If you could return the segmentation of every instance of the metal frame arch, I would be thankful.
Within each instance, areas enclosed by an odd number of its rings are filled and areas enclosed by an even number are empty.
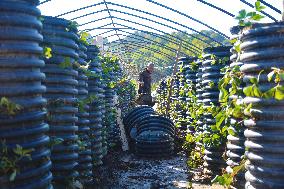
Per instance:
[[[199,20],[188,15],[172,8],[165,5],[159,3],[152,0],[145,0],[147,1],[162,7],[172,11],[179,14],[184,16],[198,23],[203,25],[219,34],[228,39],[229,37],[225,34],[218,30],[212,27],[207,24],[203,23],[205,22],[199,21]]]
[[[135,17],[149,21],[172,29],[185,34],[186,35],[190,36],[204,42],[205,43],[206,43],[211,46],[211,44],[204,40],[193,35],[183,31],[179,29],[177,29],[173,27],[166,24],[155,21],[151,19],[142,17],[134,14],[128,13],[127,13],[113,9],[110,9],[110,11],[117,12],[123,14],[129,15]],[[211,40],[212,41],[213,41],[221,45],[223,45],[222,43],[216,40],[205,34],[204,35],[204,36]],[[200,33],[202,32],[197,32]]]
[[[138,35],[134,33],[127,32],[125,31],[120,30],[118,31],[123,32],[128,34],[130,35],[120,34],[121,35],[125,37],[128,37],[134,39],[140,40],[142,37],[142,40],[146,40],[160,45],[157,46],[163,47],[169,50],[176,51],[176,49],[170,47],[159,42],[157,42],[151,39],[149,39],[145,37]],[[191,52],[196,53],[196,52],[191,51]],[[186,53],[182,52],[180,52],[184,54]],[[108,36],[105,38],[109,37],[111,36]]]
[[[171,34],[160,30],[147,25],[136,23],[138,22],[131,21],[129,20],[116,17],[113,18],[124,21],[138,25],[154,30],[162,33],[166,35],[168,35],[174,38],[176,38],[178,37],[174,36]],[[200,48],[186,41],[182,40],[178,38],[179,40],[183,41],[184,42],[190,46],[192,46],[198,49]]]
[[[108,4],[116,6],[125,8],[127,9],[136,11],[142,13],[159,18],[166,21],[170,22],[188,29],[205,37],[208,38],[213,41],[219,44],[223,45],[223,44],[207,35],[192,28],[174,21],[169,19],[152,13],[145,11],[133,8],[128,6],[122,5],[115,3],[109,2],[105,2]],[[150,20],[150,19],[138,16],[131,13],[126,13],[128,12],[119,11],[114,9],[110,9],[108,10],[118,12],[120,13],[129,15],[141,18],[142,19]],[[82,17],[97,13],[99,11],[91,13],[89,13],[78,17],[81,18],[83,18]],[[169,26],[165,24],[164,24],[167,28]],[[157,23],[160,24],[162,23]],[[178,31],[177,29],[174,30],[176,30]],[[198,39],[200,40],[199,37]],[[152,19],[151,21],[153,21]],[[189,35],[188,33],[187,35]]]
[[[282,14],[281,10],[278,9],[270,4],[263,0],[258,0],[266,6],[278,13],[281,14]]]
[[[131,23],[145,27],[162,33],[173,37],[177,37],[171,34],[160,30],[144,24],[140,24],[137,22],[131,21],[127,19],[119,18],[114,16],[110,17],[113,18],[124,21],[130,23]],[[81,26],[92,23],[103,20],[108,18],[109,17],[106,17],[92,21],[90,21],[80,25]],[[200,48],[184,40],[181,40],[187,44],[196,48],[199,48],[201,50]],[[205,42],[202,40],[200,40],[207,44],[211,46],[213,45],[209,44],[211,43]],[[85,29],[85,31],[91,31],[91,29]],[[121,25],[122,24],[114,23],[117,25]],[[182,32],[188,35],[186,32],[180,31]],[[107,24],[110,25],[114,25],[112,24]],[[93,29],[97,29],[99,28],[95,28]],[[104,27],[107,25],[102,26]],[[195,37],[195,38],[199,39],[196,37]],[[218,43],[221,44],[223,43]],[[114,29],[115,31],[115,28]]]
[[[206,5],[208,5],[208,6],[218,10],[232,17],[235,17],[235,15],[225,10],[210,3],[203,0],[196,0]]]
[[[155,53],[157,53],[168,58],[169,59],[173,60],[173,59],[172,55],[165,53],[164,53],[160,51],[149,47],[143,46],[141,44],[137,43],[125,43],[127,44],[131,44],[131,46],[138,47],[144,49],[146,49]],[[115,47],[121,45],[119,44],[115,45],[111,46],[111,47]],[[125,40],[124,40],[126,42],[130,42]],[[105,43],[104,45],[107,44],[109,43]]]
[[[179,45],[176,41],[171,38],[167,37],[169,36],[164,36],[157,33],[152,32],[144,30],[142,30],[128,26],[116,23],[116,25],[122,26],[123,27],[127,27],[123,29],[127,29],[133,31],[137,31],[145,33],[162,39],[168,41],[177,45]],[[98,28],[93,28],[82,30],[83,31],[91,31],[97,29],[108,29],[106,28],[100,28],[106,26],[111,25],[112,24],[108,24],[103,26],[102,26]],[[195,50],[200,53],[201,52],[203,51],[199,48],[196,50],[197,49],[192,49],[192,47],[189,47],[185,45],[183,45],[183,49],[184,47],[185,49],[190,51],[190,49],[193,50]],[[106,34],[104,33],[110,33],[108,32],[114,31],[113,27],[110,31],[108,31],[101,33],[95,36]]]
[[[143,40],[143,42],[146,42],[146,40],[152,43],[149,43],[152,44],[154,43],[159,45],[156,45],[160,47],[160,48],[164,48],[173,52],[177,51],[176,50],[176,49],[171,48],[160,43],[150,39],[144,38],[146,37],[141,36],[141,38],[130,36],[123,34],[119,34],[120,36],[127,37],[133,39],[139,40]],[[113,35],[106,36],[105,38],[112,37],[116,35],[117,34],[113,34]],[[187,55],[183,52],[180,52],[184,55]],[[196,53],[192,51],[190,51],[193,53]],[[130,42],[132,41],[126,40]],[[125,38],[124,39],[125,41]]]

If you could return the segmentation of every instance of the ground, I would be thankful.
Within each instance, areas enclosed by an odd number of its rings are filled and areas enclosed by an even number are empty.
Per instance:
[[[209,184],[193,183],[188,182],[188,172],[186,164],[186,159],[184,155],[180,154],[167,159],[159,160],[149,159],[145,159],[139,158],[129,153],[115,153],[110,157],[106,158],[105,162],[108,166],[101,168],[100,173],[101,178],[100,182],[102,187],[98,188],[115,189],[186,189],[190,188],[199,189],[224,189],[218,185],[210,186]]]

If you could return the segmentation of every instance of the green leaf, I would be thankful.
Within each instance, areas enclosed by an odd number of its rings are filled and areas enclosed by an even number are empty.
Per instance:
[[[247,96],[253,96],[253,86],[247,86],[249,87],[245,87],[243,90],[243,93]]]
[[[255,14],[251,19],[255,21],[259,21],[264,18],[266,17],[259,14]]]
[[[253,85],[253,96],[256,97],[262,97],[262,93],[258,87],[259,86]]]
[[[43,52],[46,59],[50,59],[52,56],[52,49],[49,47],[44,47]]]
[[[258,84],[258,82],[257,78],[253,77],[249,79],[252,84]]]
[[[239,43],[238,45],[236,45],[234,46],[235,50],[239,53],[241,52],[241,47]]]
[[[261,5],[261,2],[258,0],[255,2],[255,7],[256,11],[260,12],[261,11],[265,9],[266,7]]]
[[[64,60],[64,62],[61,62],[58,66],[63,69],[69,68],[72,67],[71,58],[69,57],[65,57]]]
[[[269,98],[274,98],[275,96],[276,88],[274,87],[272,88],[267,91],[263,93],[263,97],[268,99]]]
[[[239,15],[235,18],[238,20],[245,19],[247,15],[247,13],[245,9],[241,9],[243,10],[239,11]]]
[[[279,100],[283,100],[284,98],[284,92],[283,87],[277,86],[275,89],[275,99]]]
[[[238,39],[236,37],[235,39],[231,39],[230,42],[231,44],[235,44],[236,43]]]

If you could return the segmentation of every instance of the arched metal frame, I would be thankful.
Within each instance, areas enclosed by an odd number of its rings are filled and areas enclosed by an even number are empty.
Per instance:
[[[117,27],[118,26],[126,27],[122,29],[134,30],[132,31],[137,31],[149,34],[150,35],[155,36],[162,39],[170,42],[176,44],[174,45],[179,45],[176,41],[169,37],[164,35],[162,35],[155,33],[143,30],[142,30],[135,28],[120,24],[116,23]],[[106,24],[108,25],[104,25],[99,27],[87,29],[81,30],[84,31],[90,31],[98,29],[108,29],[110,28],[105,28],[103,27],[108,26],[112,24]],[[202,51],[198,46],[197,48],[199,49],[193,49],[192,47],[188,47],[188,46],[183,44],[183,48],[184,48],[190,51],[191,50],[198,51],[196,52],[200,52]],[[101,33],[97,35],[96,36],[104,34],[111,32],[111,31],[107,31],[102,33]],[[114,32],[114,28],[112,28],[112,32],[113,30]]]
[[[132,38],[130,39],[138,40],[149,41],[154,43],[158,45],[157,46],[164,48],[173,52],[176,52],[176,49],[170,47],[161,43],[147,38],[139,35],[137,35],[134,33],[127,32],[125,31],[119,30],[119,31],[127,34],[119,34],[125,37]],[[186,55],[184,52],[181,52],[181,54]],[[106,38],[110,37],[112,36],[106,36]],[[190,52],[193,52],[195,54],[197,53],[193,51]]]
[[[125,31],[125,30],[129,30],[142,32],[146,34],[151,35],[178,45],[180,44],[174,39],[178,38],[178,37],[147,25],[136,22],[126,19],[116,17],[111,14],[111,12],[115,12],[121,14],[123,14],[155,23],[182,33],[186,35],[194,38],[210,46],[213,45],[204,39],[198,37],[183,31],[167,24],[161,23],[151,19],[127,12],[121,11],[114,9],[110,9],[107,5],[112,5],[118,7],[123,8],[141,13],[158,18],[171,23],[182,27],[201,35],[207,39],[220,45],[223,43],[217,41],[209,36],[192,28],[164,17],[145,11],[137,9],[127,6],[102,0],[102,2],[97,3],[77,9],[63,13],[56,17],[62,17],[62,16],[100,5],[105,5],[107,9],[104,9],[75,17],[70,20],[75,20],[91,15],[103,12],[108,12],[109,16],[95,20],[79,25],[79,27],[92,23],[108,19],[110,19],[111,23],[96,28],[86,29],[82,31],[100,30],[101,29],[106,31],[100,34],[101,35],[112,32],[114,32],[117,37],[119,42],[124,45],[128,45],[128,40],[123,40],[119,37],[122,36],[126,37],[125,33],[127,33],[132,36],[127,36],[133,38],[139,37],[143,41],[147,40],[149,41],[151,40],[141,36]],[[159,6],[176,13],[204,26],[221,35],[226,38],[229,38],[225,34],[213,27],[189,15],[172,8],[160,3],[155,0],[145,0],[155,5]],[[200,53],[202,49],[186,41],[182,40],[182,48],[189,51],[193,53]],[[148,31],[144,30],[140,30],[126,25],[120,24],[115,22],[114,19],[119,20],[137,25],[142,26],[148,29],[154,30],[155,32]],[[221,8],[214,5],[203,0],[196,0],[210,7],[220,11],[229,16],[234,17],[235,15]],[[264,0],[260,0],[261,4],[262,3],[277,13],[281,14],[281,11],[268,3]],[[272,20],[277,21],[277,20],[266,12],[262,10],[262,13]],[[245,0],[240,0],[241,2],[250,7],[254,7],[253,5]],[[44,4],[53,0],[44,0],[39,4]],[[170,47],[163,47],[172,52],[175,50]],[[112,25],[114,27],[107,28],[105,27]],[[154,42],[158,45],[162,45],[157,42],[152,40]],[[119,29],[117,26],[123,27]]]
[[[137,9],[123,5],[117,4],[118,3],[107,2],[107,4],[113,5],[125,8],[131,10],[132,10],[149,15],[170,22],[183,27],[201,35],[211,40],[212,41],[214,41],[219,44],[222,45],[222,44],[209,36],[205,34],[187,26],[174,21],[148,12]],[[121,11],[120,11],[113,9],[109,9],[109,11],[113,12],[117,12],[123,14],[124,14],[142,19],[156,23],[164,26],[169,27],[172,29],[186,33],[182,31],[165,24],[161,23],[159,23],[151,19],[146,18],[133,14]],[[106,11],[106,9],[98,11],[91,13],[90,13],[77,17],[70,19],[72,20],[76,20],[77,18],[81,18],[87,16],[101,12]],[[191,36],[195,38],[197,37],[190,35]],[[186,35],[189,35],[187,32]],[[197,39],[199,39],[198,37]]]
[[[129,36],[124,34],[119,34],[120,36],[127,37],[131,39],[138,40],[143,40],[143,42],[147,42],[146,41],[150,42],[149,44],[155,43],[158,46],[162,48],[164,48],[172,52],[176,52],[176,49],[171,48],[162,44],[162,43],[157,42],[153,40],[148,39],[144,37],[140,36],[140,38],[136,37],[135,37],[132,35]],[[105,38],[107,38],[115,36],[117,34],[113,34],[113,35],[106,36]],[[181,52],[181,54],[186,55],[185,53]],[[132,34],[129,32],[128,32],[128,33]],[[135,35],[138,36],[140,35]],[[113,43],[115,42],[110,42]],[[131,42],[130,40],[129,42]],[[194,51],[193,53],[195,53]],[[124,39],[125,41],[125,38]]]
[[[175,59],[172,57],[170,57],[172,56],[168,54],[152,48],[151,47],[147,47],[142,45],[139,43],[130,43],[129,42],[129,41],[124,40],[124,42],[128,43],[132,46],[138,47],[143,49],[144,48],[148,50],[159,54],[162,55],[170,60],[171,60]],[[112,47],[120,46],[120,44],[116,44],[118,45],[112,45]],[[105,45],[108,43],[104,44]]]
[[[148,28],[154,30],[158,32],[160,32],[166,35],[169,35],[173,37],[177,37],[169,33],[167,33],[158,29],[152,27],[147,25],[136,22],[126,19],[124,19],[112,16],[112,18],[113,18],[124,21],[130,23],[131,23]],[[78,26],[83,26],[88,24],[97,22],[98,21],[104,20],[109,18],[111,17],[105,17],[103,18],[98,19],[91,21],[87,22],[80,25]],[[186,34],[193,37],[194,38],[195,38],[209,45],[209,46],[213,46],[211,44],[195,36],[187,34],[186,32],[176,29],[180,32]],[[198,48],[198,47],[188,42],[183,40],[183,42],[184,42],[188,45],[192,46],[196,48]],[[85,30],[91,31],[91,29],[87,29]],[[221,43],[217,42],[220,44],[223,44]],[[115,27],[114,30],[116,30]],[[215,39],[214,42],[216,42]],[[116,25],[118,24],[117,22]],[[170,25],[169,27],[171,28]],[[97,27],[96,29],[98,29]]]

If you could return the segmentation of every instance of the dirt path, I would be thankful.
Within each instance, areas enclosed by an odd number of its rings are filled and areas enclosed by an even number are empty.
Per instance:
[[[124,154],[118,154],[115,159],[109,160],[114,163],[115,167],[108,168],[108,171],[111,171],[111,175],[106,176],[111,180],[106,181],[109,186],[105,188],[114,189],[186,189],[190,188],[199,189],[223,189],[219,186],[213,186],[195,183],[189,183],[188,178],[186,162],[186,158],[182,155],[175,156],[169,159],[159,160],[153,160],[137,158],[132,154],[122,153]]]

